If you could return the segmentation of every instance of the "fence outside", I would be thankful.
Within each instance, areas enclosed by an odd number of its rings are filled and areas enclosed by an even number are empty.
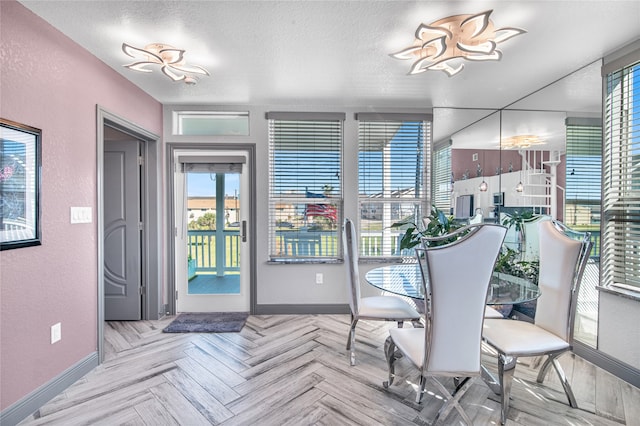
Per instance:
[[[284,258],[310,257],[308,258],[335,257],[340,253],[337,233],[329,231],[316,231],[309,233],[294,231],[276,231],[276,250]],[[216,239],[214,230],[188,230],[188,253],[196,262],[196,272],[217,272],[216,249]],[[224,230],[225,251],[224,258],[224,271],[239,271],[240,263],[240,235],[239,230]],[[382,257],[382,235],[372,233],[360,235],[360,257]],[[590,257],[596,259],[600,258],[600,232],[594,232],[590,235],[594,244]],[[393,252],[392,256],[408,255],[401,252],[398,248],[402,233],[392,235]]]

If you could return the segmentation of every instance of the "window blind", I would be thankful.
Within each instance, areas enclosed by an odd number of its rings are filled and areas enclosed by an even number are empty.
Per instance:
[[[404,231],[390,228],[393,223],[408,218],[417,224],[421,221],[424,209],[427,203],[429,177],[426,168],[430,161],[431,121],[417,120],[414,116],[404,120],[386,116],[372,117],[359,114],[359,155],[358,159],[360,252],[360,257],[384,257],[406,255],[411,253],[401,253],[399,249],[399,241]]]
[[[602,285],[640,288],[640,61],[634,64],[606,74],[606,94],[604,110],[603,188]]]
[[[451,145],[448,140],[447,143],[442,144],[434,149],[433,158],[433,171],[432,194],[433,204],[440,210],[446,213],[450,212],[451,204],[452,174],[451,163]]]
[[[600,219],[601,191],[602,147],[602,127],[600,119],[568,118],[566,122],[566,185],[564,222],[570,226],[589,226],[599,223]]]
[[[304,113],[273,113],[266,115],[269,120],[269,163],[270,167],[269,212],[270,260],[290,260],[337,259],[341,257],[340,228],[342,217],[342,184],[341,177],[342,167],[343,115],[327,113],[305,115]]]

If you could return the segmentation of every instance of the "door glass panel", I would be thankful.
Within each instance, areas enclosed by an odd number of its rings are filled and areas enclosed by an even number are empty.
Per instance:
[[[187,227],[188,291],[188,295],[207,294],[240,294],[240,233],[241,229],[239,195],[240,196],[239,174],[231,173],[217,173],[187,172]]]

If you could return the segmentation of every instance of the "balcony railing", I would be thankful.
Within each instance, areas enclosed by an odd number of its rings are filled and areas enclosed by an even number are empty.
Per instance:
[[[223,230],[225,246],[223,260],[223,271],[218,270],[216,251],[216,230],[188,230],[188,249],[187,253],[196,261],[196,273],[201,272],[212,272],[239,271],[240,267],[240,234],[239,230]]]

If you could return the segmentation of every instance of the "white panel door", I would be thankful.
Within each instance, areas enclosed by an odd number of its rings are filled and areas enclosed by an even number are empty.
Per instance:
[[[175,275],[177,294],[177,312],[246,312],[250,311],[249,246],[249,174],[244,163],[230,172],[221,171],[214,158],[247,158],[248,153],[243,151],[179,150],[175,154],[176,160],[174,182],[175,194],[176,242]],[[190,164],[181,163],[180,158],[189,158]],[[196,159],[202,155],[202,164]]]

